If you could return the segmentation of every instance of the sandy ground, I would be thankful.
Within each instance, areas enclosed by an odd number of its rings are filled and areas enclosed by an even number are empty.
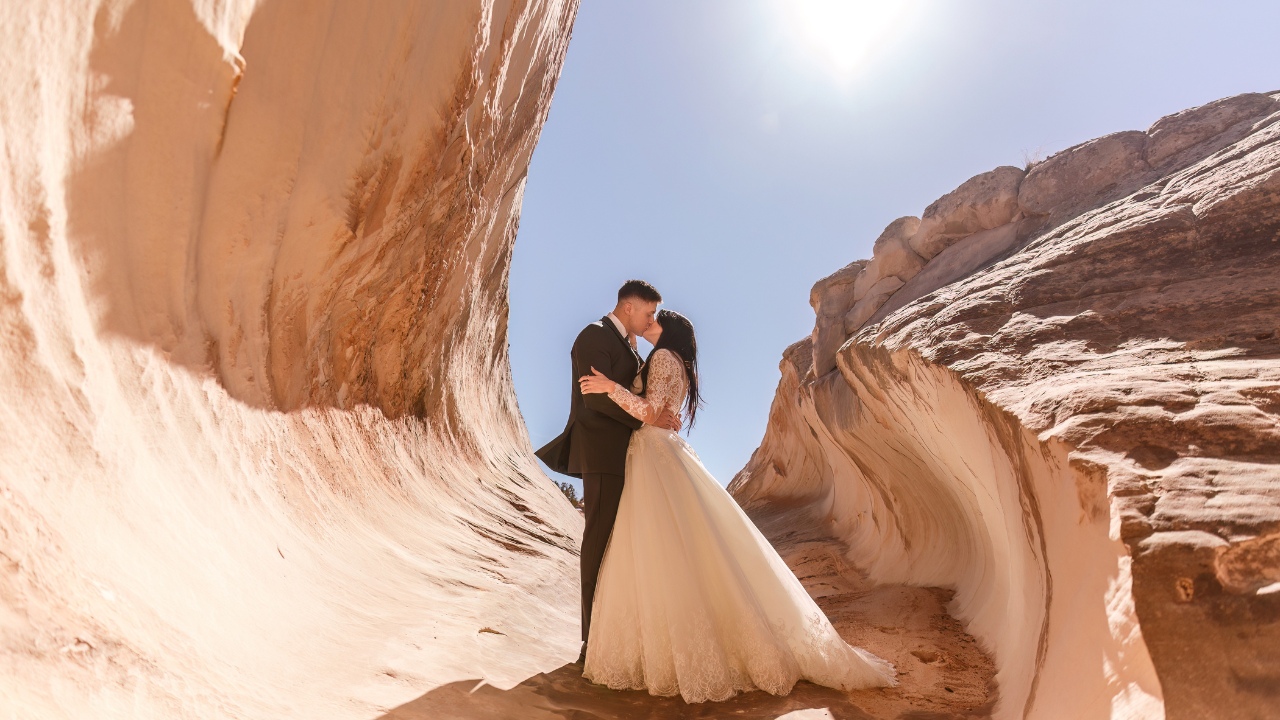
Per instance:
[[[892,661],[900,671],[899,687],[846,693],[801,681],[787,697],[775,697],[759,691],[740,695],[726,702],[690,705],[677,698],[662,698],[635,691],[619,692],[589,683],[581,677],[581,666],[575,663],[532,677],[507,692],[471,681],[451,682],[388,712],[377,720],[506,720],[510,718],[593,720],[654,720],[733,717],[754,720],[862,719],[867,718],[989,718],[996,696],[992,680],[996,671],[990,658],[945,610],[952,593],[947,589],[873,585],[843,559],[840,543],[815,531],[816,524],[799,510],[782,510],[754,517],[845,639]]]

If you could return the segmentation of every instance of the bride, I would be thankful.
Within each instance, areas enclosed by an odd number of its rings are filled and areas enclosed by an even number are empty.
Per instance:
[[[843,690],[896,685],[894,668],[887,661],[844,642],[792,572],[732,498],[706,470],[691,447],[674,432],[647,423],[632,435],[626,457],[625,482],[616,521],[597,581],[583,675],[587,680],[616,689],[646,689],[653,695],[681,695],[686,702],[720,701],[753,688],[785,696],[799,679]],[[664,409],[686,413],[691,425],[699,403],[695,337],[691,321],[676,312],[663,310],[642,336],[655,346],[640,376],[642,398],[596,371],[580,379],[582,393],[605,393],[632,416],[652,424]]]

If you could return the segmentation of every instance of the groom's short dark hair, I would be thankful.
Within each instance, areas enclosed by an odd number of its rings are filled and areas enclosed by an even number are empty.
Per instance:
[[[646,302],[661,303],[662,299],[660,293],[650,284],[642,280],[633,279],[625,282],[618,291],[618,302],[620,303],[629,298],[638,298]]]

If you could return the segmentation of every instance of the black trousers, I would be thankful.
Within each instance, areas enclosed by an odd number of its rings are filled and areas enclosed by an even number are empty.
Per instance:
[[[583,473],[585,527],[581,546],[582,638],[585,644],[588,640],[592,608],[599,571],[615,522],[624,483],[623,476],[600,473]]]

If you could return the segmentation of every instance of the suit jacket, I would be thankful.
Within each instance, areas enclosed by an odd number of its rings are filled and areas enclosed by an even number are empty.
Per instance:
[[[641,365],[639,356],[606,315],[599,321],[590,324],[579,333],[571,349],[572,392],[569,418],[562,434],[534,453],[554,471],[579,478],[585,473],[603,473],[624,476],[627,449],[632,432],[643,425],[643,421],[633,417],[615,403],[605,394],[581,394],[578,378],[591,374],[592,367],[625,387],[630,387]]]

